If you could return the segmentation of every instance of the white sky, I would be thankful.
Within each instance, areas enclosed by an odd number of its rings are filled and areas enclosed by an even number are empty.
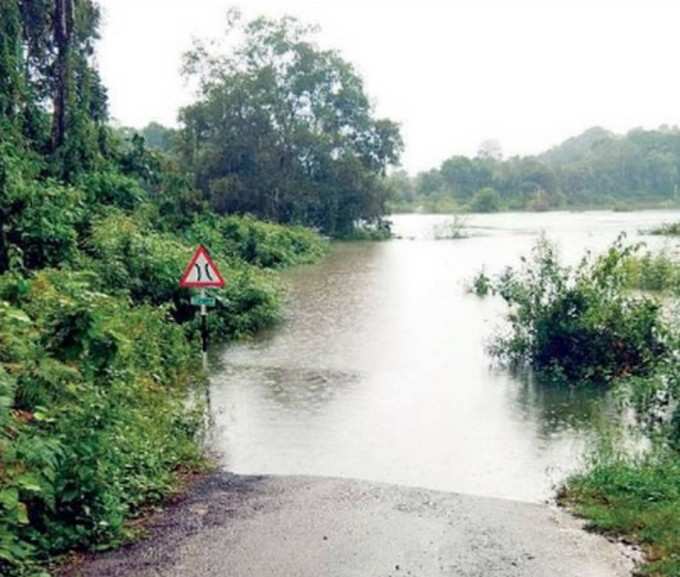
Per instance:
[[[192,37],[221,36],[228,6],[239,6],[246,16],[290,14],[323,27],[318,39],[321,46],[337,48],[360,70],[378,113],[400,122],[406,146],[403,164],[410,172],[430,168],[453,154],[473,155],[482,139],[498,138],[506,155],[537,153],[595,124],[620,132],[639,126],[650,128],[663,124],[680,124],[680,2],[674,0],[428,0],[408,1],[344,0],[340,1],[286,0],[100,0],[105,14],[98,61],[110,95],[111,114],[122,124],[140,127],[153,120],[173,126],[179,107],[192,99],[179,74],[180,54],[190,46]]]

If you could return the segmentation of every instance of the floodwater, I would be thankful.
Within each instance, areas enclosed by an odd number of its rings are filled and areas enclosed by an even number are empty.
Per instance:
[[[644,240],[655,248],[667,241],[639,235],[638,230],[680,219],[680,211],[610,212],[472,215],[466,220],[471,237],[459,240],[435,240],[434,235],[450,217],[431,215],[401,215],[393,217],[394,232],[403,238],[380,243],[337,243],[324,262],[287,271],[283,277],[289,289],[283,324],[251,341],[219,350],[211,388],[211,403],[215,424],[212,439],[226,469],[237,473],[305,474],[357,478],[534,502],[551,498],[556,484],[579,465],[595,425],[617,417],[614,405],[596,391],[573,391],[547,386],[494,367],[485,347],[496,329],[502,326],[503,303],[493,298],[481,299],[465,291],[466,282],[483,267],[490,275],[520,261],[543,231],[559,244],[564,260],[576,263],[587,248],[599,252],[625,230],[630,241]]]

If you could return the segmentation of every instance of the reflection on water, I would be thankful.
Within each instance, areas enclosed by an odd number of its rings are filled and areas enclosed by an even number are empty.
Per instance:
[[[395,232],[404,239],[378,243],[338,243],[329,257],[317,265],[298,268],[284,275],[289,288],[285,323],[252,341],[224,348],[212,385],[212,401],[215,419],[214,444],[222,452],[224,468],[240,473],[306,474],[351,477],[532,501],[549,498],[553,486],[577,465],[594,421],[614,416],[612,404],[598,391],[570,391],[492,368],[484,346],[501,320],[502,303],[465,294],[464,283],[483,266],[492,274],[526,254],[542,229],[559,242],[565,259],[575,263],[587,248],[600,251],[624,229],[636,241],[638,229],[680,218],[680,213],[651,211],[638,213],[611,212],[479,215],[469,218],[472,236],[464,240],[433,241],[433,231],[446,217],[426,215],[395,216]]]

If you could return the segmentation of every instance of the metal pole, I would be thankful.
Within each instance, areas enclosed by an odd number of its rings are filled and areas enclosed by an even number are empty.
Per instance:
[[[206,295],[205,289],[201,289],[201,298],[203,299],[203,303],[201,305],[201,319],[202,341],[202,363],[204,371],[207,371],[208,364],[207,361],[208,337],[207,318],[207,308],[205,303]]]

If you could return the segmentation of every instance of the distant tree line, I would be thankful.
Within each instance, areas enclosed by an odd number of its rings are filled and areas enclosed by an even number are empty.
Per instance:
[[[444,161],[439,167],[419,173],[413,178],[403,171],[393,172],[388,179],[394,209],[410,210],[420,207],[447,210],[455,207],[483,211],[506,209],[546,210],[565,206],[588,207],[618,207],[669,204],[680,200],[680,128],[663,126],[656,130],[634,129],[624,135],[618,135],[597,126],[537,156],[513,157],[503,160],[498,146],[485,142],[476,157],[454,156]]]

